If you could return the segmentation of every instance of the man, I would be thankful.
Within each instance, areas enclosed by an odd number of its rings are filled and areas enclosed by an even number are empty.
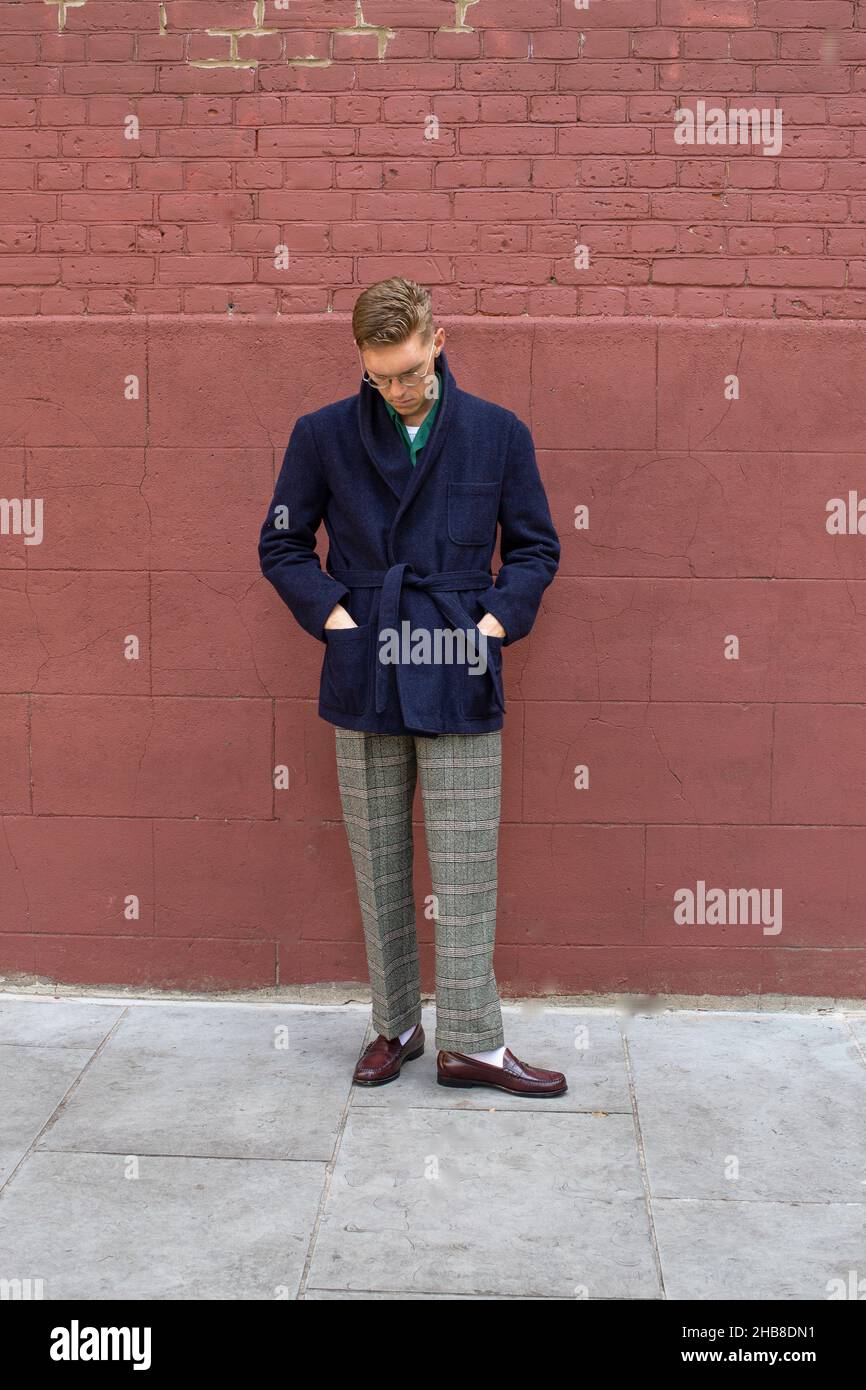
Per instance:
[[[445,329],[434,329],[429,292],[415,282],[396,277],[368,287],[356,301],[352,325],[363,373],[359,393],[297,418],[259,541],[260,567],[305,630],[325,644],[317,712],[335,727],[338,780],[363,921],[377,1037],[361,1054],[353,1078],[358,1085],[378,1085],[397,1079],[403,1062],[424,1052],[412,869],[412,807],[419,768],[435,921],[437,1081],[450,1086],[486,1085],[523,1095],[559,1095],[567,1089],[565,1075],[525,1065],[506,1046],[492,962],[495,934],[503,711],[502,650],[531,631],[544,590],[557,572],[560,551],[528,428],[513,412],[460,390],[444,355]],[[315,552],[315,534],[323,518],[330,542],[325,572]],[[495,581],[489,568],[499,522],[501,566]]]

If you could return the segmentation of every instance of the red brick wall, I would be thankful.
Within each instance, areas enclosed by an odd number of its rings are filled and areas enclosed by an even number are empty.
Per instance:
[[[515,409],[531,426],[564,551],[533,636],[506,655],[505,768],[496,977],[508,992],[609,990],[853,994],[864,992],[866,677],[862,536],[828,532],[827,503],[862,489],[864,332],[866,297],[866,7],[843,0],[637,0],[481,0],[470,6],[438,0],[291,0],[288,11],[225,0],[165,0],[161,33],[157,4],[96,0],[70,6],[0,2],[0,499],[44,499],[42,543],[0,532],[0,970],[62,981],[213,989],[366,978],[362,934],[333,768],[333,729],[315,714],[320,647],[298,629],[258,570],[256,539],[294,418],[357,388],[357,363],[346,317],[362,284],[396,272],[431,284],[459,384]],[[782,107],[782,151],[676,143],[676,109]],[[702,881],[710,888],[782,892],[783,927],[675,923],[673,895]],[[418,801],[417,888],[426,987],[432,986],[432,926],[420,909],[429,885]],[[286,765],[289,788],[274,788],[273,767]]]
[[[856,0],[590,0],[583,11],[571,0],[366,0],[293,0],[284,11],[264,0],[166,0],[161,10],[154,0],[86,0],[79,4],[1,2],[0,220],[4,225],[0,314],[273,313],[349,310],[359,286],[399,269],[437,287],[442,313],[862,318],[866,310],[866,6]],[[675,112],[702,101],[714,108],[779,108],[784,142],[777,158],[751,145],[676,144]],[[589,267],[575,268],[575,244],[588,247]],[[273,263],[283,245],[289,265]]]

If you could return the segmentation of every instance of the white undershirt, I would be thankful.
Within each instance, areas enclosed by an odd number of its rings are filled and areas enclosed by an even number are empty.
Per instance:
[[[421,426],[417,426],[405,425],[408,435],[409,433],[410,440],[414,440],[417,433]]]

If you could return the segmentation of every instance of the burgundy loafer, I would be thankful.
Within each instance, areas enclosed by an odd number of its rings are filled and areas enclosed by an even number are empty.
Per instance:
[[[425,1039],[423,1028],[419,1022],[403,1045],[398,1037],[389,1040],[380,1034],[367,1046],[356,1064],[353,1079],[354,1084],[371,1086],[383,1084],[395,1080],[399,1075],[403,1062],[413,1059],[423,1054]]]
[[[498,1088],[514,1094],[534,1096],[555,1096],[567,1091],[566,1077],[562,1072],[537,1068],[521,1062],[506,1046],[503,1057],[503,1066],[499,1067],[476,1060],[458,1052],[439,1050],[437,1058],[437,1081],[440,1085],[458,1087],[481,1085]]]

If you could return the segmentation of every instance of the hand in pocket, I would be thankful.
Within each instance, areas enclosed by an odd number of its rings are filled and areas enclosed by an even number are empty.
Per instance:
[[[342,604],[338,603],[332,610],[325,622],[324,626],[325,630],[333,630],[338,629],[353,628],[358,626],[354,620]]]

